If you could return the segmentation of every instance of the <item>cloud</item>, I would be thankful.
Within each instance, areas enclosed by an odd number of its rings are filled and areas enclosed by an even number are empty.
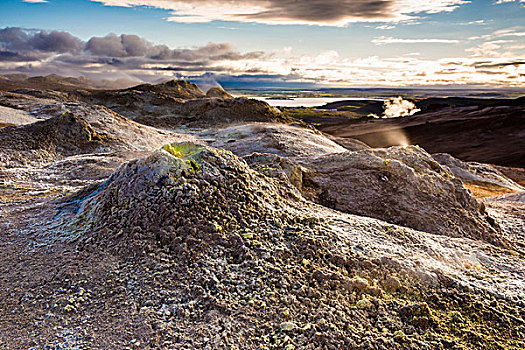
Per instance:
[[[500,37],[511,36],[521,37],[525,37],[525,32],[518,32],[508,31],[510,32],[506,32],[498,33],[496,31],[496,36]]]
[[[30,3],[47,3],[50,1],[44,0],[23,0],[23,2]]]
[[[56,52],[60,53],[69,52],[77,52],[82,48],[83,44],[81,40],[65,32],[54,31],[48,32],[43,30],[39,31],[29,30],[24,30],[20,28],[8,28],[10,27],[0,30],[0,48],[9,50],[22,51],[22,52],[27,51]]]
[[[497,4],[509,3],[514,2],[525,3],[525,0],[497,0],[496,3]]]
[[[454,39],[447,39],[427,38],[415,39],[397,38],[381,36],[373,39],[372,42],[377,45],[392,44],[418,44],[425,43],[436,44],[434,43],[443,44],[456,44],[461,41]]]
[[[492,62],[486,63],[479,63],[475,65],[476,67],[481,68],[498,68],[510,66],[515,66],[515,67],[523,65],[525,65],[525,60],[520,60],[522,61],[511,61],[495,63],[490,63]]]
[[[189,49],[177,49],[171,50],[165,45],[155,45],[148,41],[136,35],[129,35],[123,34],[119,36],[114,34],[110,34],[104,37],[94,37],[89,40],[86,45],[86,50],[95,55],[99,56],[122,57],[147,57],[153,60],[201,61],[220,60],[235,60],[260,57],[263,53],[258,51],[242,54],[236,51],[236,48],[230,43],[209,43],[201,47]]]
[[[465,49],[466,52],[470,52],[473,56],[486,57],[488,56],[493,57],[500,57],[505,54],[503,54],[498,50],[502,48],[502,45],[496,41],[492,41],[490,42],[486,42],[479,45],[480,46]]]
[[[507,48],[510,50],[514,50],[518,51],[525,50],[525,44],[518,44],[516,45],[512,45]]]
[[[60,53],[69,52],[76,52],[80,50],[83,45],[82,41],[68,33],[55,31],[49,32],[44,31],[40,31],[31,36],[28,42],[30,46],[34,49],[46,52],[56,52]]]
[[[477,20],[465,22],[460,22],[456,24],[460,25],[464,25],[468,26],[473,25],[487,25],[489,21],[481,19],[482,20]]]
[[[102,37],[93,37],[84,42],[68,33],[55,31],[51,32],[8,27],[0,30],[0,49],[4,56],[25,55],[29,59],[33,58],[38,59],[58,54],[76,54],[75,59],[79,62],[90,61],[99,62],[103,57],[112,59],[112,62],[137,62],[130,59],[135,58],[145,61],[160,61],[197,62],[201,63],[222,60],[235,60],[259,58],[265,54],[259,50],[241,54],[231,43],[209,43],[203,46],[192,48],[171,49],[164,45],[156,45],[136,35],[123,34],[119,36],[112,33]]]
[[[114,34],[110,34],[104,37],[94,37],[89,40],[86,45],[86,49],[95,55],[104,56],[122,57],[145,56],[152,49],[152,44],[136,35],[125,35],[125,34],[118,36]]]
[[[406,21],[416,18],[416,14],[450,12],[462,5],[471,2],[466,0],[438,0],[430,1],[408,0],[265,0],[241,0],[237,1],[223,0],[111,0],[91,0],[109,6],[131,7],[136,6],[147,6],[171,11],[170,21],[186,23],[201,23],[215,21],[254,22],[268,24],[295,24],[341,26],[356,22],[395,22]]]
[[[386,25],[382,25],[375,27],[375,29],[384,30],[388,30],[396,28],[396,27],[392,25],[388,25],[384,24]]]
[[[121,34],[123,35],[109,34],[103,37],[93,37],[85,42],[65,32],[37,30],[28,30],[20,28],[0,28],[0,72],[23,72],[32,75],[55,73],[74,76],[83,75],[95,78],[105,75],[124,79],[159,75],[162,72],[176,71],[181,72],[221,72],[225,71],[236,72],[235,62],[240,61],[245,65],[251,61],[263,59],[266,54],[262,51],[240,52],[230,43],[209,43],[199,47],[171,49],[165,45],[156,45],[136,35]],[[224,61],[228,63],[228,67],[223,66]]]
[[[376,56],[353,58],[343,57],[335,50],[322,51],[316,54],[298,54],[290,47],[270,52],[255,51],[241,52],[230,43],[213,43],[191,48],[170,48],[165,45],[157,45],[139,36],[126,34],[118,35],[112,34],[83,41],[65,32],[5,28],[0,30],[0,74],[11,73],[26,73],[30,75],[45,75],[54,73],[69,76],[85,76],[94,80],[117,79],[151,82],[174,77],[185,78],[212,75],[250,84],[257,81],[263,86],[276,86],[280,84],[297,84],[293,86],[313,86],[317,84],[326,84],[340,86],[403,86],[460,85],[525,86],[525,68],[523,55],[511,55],[510,45],[519,44],[519,40],[511,37],[494,40],[471,52],[476,56],[455,58],[429,59],[415,53],[398,57],[380,58]],[[380,37],[382,43],[442,42],[453,43],[450,39],[401,39]]]
[[[500,29],[484,35],[471,37],[467,39],[474,41],[478,41],[477,45],[464,50],[469,53],[470,53],[474,56],[485,57],[513,57],[519,55],[519,51],[523,50],[523,37],[525,37],[525,32],[523,31],[523,27],[518,26],[510,28]],[[513,45],[508,44],[518,42],[517,44]]]
[[[474,36],[467,38],[470,40],[492,40],[496,38],[507,37],[523,37],[525,36],[525,32],[523,31],[523,27],[512,27],[514,28],[509,28],[497,30],[491,33],[478,36]]]

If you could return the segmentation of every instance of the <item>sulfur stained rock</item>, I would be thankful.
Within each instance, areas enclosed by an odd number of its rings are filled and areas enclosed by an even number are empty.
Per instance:
[[[245,162],[229,152],[192,144],[183,143],[167,145],[147,158],[131,162],[123,166],[101,186],[102,190],[94,189],[99,193],[88,199],[83,205],[82,218],[87,220],[95,230],[99,230],[98,239],[104,238],[115,243],[125,239],[130,243],[137,242],[141,246],[148,241],[167,244],[184,255],[196,246],[209,244],[211,239],[228,241],[237,246],[243,242],[238,238],[252,239],[255,234],[240,229],[247,226],[250,221],[263,221],[287,220],[286,210],[279,212],[273,208],[285,203],[284,199],[279,197],[279,190],[271,180],[266,180],[249,168]],[[241,252],[238,258],[247,260],[248,256]],[[117,235],[112,234],[121,231],[124,233]]]

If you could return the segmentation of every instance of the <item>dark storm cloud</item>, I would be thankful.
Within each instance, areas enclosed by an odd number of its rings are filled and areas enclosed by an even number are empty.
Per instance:
[[[294,0],[272,0],[268,10],[245,16],[254,20],[261,19],[292,19],[316,22],[336,22],[344,19],[350,16],[356,18],[369,18],[388,17],[393,1],[387,0],[377,0],[373,1],[367,0],[304,0],[300,1]]]
[[[203,72],[207,71],[218,72],[229,70],[220,66],[220,62],[230,62],[238,60],[256,59],[263,57],[264,53],[259,51],[244,53],[239,52],[231,43],[209,43],[201,47],[177,49],[171,49],[165,45],[156,45],[139,36],[126,34],[120,35],[112,34],[102,37],[93,37],[85,42],[68,33],[56,31],[30,30],[19,28],[5,28],[0,30],[0,73],[23,72],[36,75],[53,73],[75,75],[81,74],[92,75],[114,75],[119,76],[131,74],[136,75],[145,72],[168,70],[182,72]]]
[[[473,64],[474,67],[479,68],[500,68],[508,66],[514,66],[525,65],[525,61],[520,60],[518,61],[514,61],[495,63],[489,62],[477,63]]]
[[[471,2],[467,0],[437,0],[431,1],[409,0],[238,0],[234,1],[228,0],[92,0],[110,6],[120,6],[124,7],[139,6],[148,6],[170,11],[173,15],[167,19],[171,21],[192,23],[209,22],[217,20],[228,21],[253,22],[272,24],[301,24],[324,25],[344,25],[355,22],[387,22],[406,21],[421,13],[436,13],[452,11],[459,6]]]
[[[156,45],[136,35],[123,34],[119,36],[112,34],[102,37],[92,37],[86,43],[66,32],[26,30],[19,28],[5,28],[0,30],[0,59],[20,60],[24,58],[28,60],[40,59],[62,53],[64,57],[58,56],[56,59],[69,60],[72,64],[75,60],[79,63],[101,63],[100,57],[113,58],[112,64],[124,62],[116,59],[135,58],[141,58],[143,63],[150,61],[163,61],[194,62],[198,61],[203,63],[221,60],[235,60],[259,58],[265,54],[260,51],[241,53],[230,43],[209,43],[203,46],[189,49],[171,49],[164,45]]]
[[[104,37],[94,37],[89,40],[86,45],[86,50],[89,51],[95,55],[102,56],[124,57],[143,56],[150,54],[153,47],[154,47],[151,43],[136,35],[127,35],[125,34],[118,36],[114,34],[110,34]]]
[[[240,54],[231,43],[209,43],[201,47],[190,49],[177,49],[171,50],[165,45],[155,45],[148,41],[136,35],[127,35],[125,34],[118,36],[114,34],[110,34],[104,37],[94,37],[89,40],[86,45],[86,50],[95,55],[100,56],[123,57],[146,57],[155,60],[171,60],[186,61],[190,62],[200,60],[214,61],[219,60],[235,60],[261,57],[265,53],[261,52],[251,52],[247,54]]]
[[[5,50],[26,50],[29,48],[28,41],[28,36],[26,32],[19,28],[8,28],[10,27],[0,30],[0,47]]]
[[[34,51],[63,53],[68,52],[76,52],[82,49],[84,43],[79,39],[66,32],[53,31],[49,32],[43,30],[39,31],[30,30],[26,30],[19,28],[8,28],[0,29],[0,45],[4,50],[21,51]]]
[[[59,53],[70,52],[77,52],[82,49],[83,45],[84,45],[82,41],[68,33],[63,32],[53,31],[48,33],[45,31],[41,31],[34,34],[31,38],[29,42],[32,48],[42,51],[47,52],[55,52]]]
[[[162,61],[168,61],[173,60],[191,62],[207,62],[219,60],[237,60],[263,57],[264,53],[260,51],[250,52],[245,54],[239,53],[231,43],[209,43],[203,46],[189,49],[171,49],[164,45],[156,45],[136,35],[129,35],[125,34],[118,36],[114,34],[110,34],[104,37],[93,37],[85,43],[68,33],[55,31],[50,32],[42,31],[26,30],[19,28],[6,28],[0,30],[0,57],[22,57],[21,53],[29,60],[42,58],[42,54],[63,54],[64,58],[58,55],[58,59],[88,63],[101,63],[99,57],[112,58],[142,58],[144,62],[157,60]],[[67,54],[77,54],[72,56]]]

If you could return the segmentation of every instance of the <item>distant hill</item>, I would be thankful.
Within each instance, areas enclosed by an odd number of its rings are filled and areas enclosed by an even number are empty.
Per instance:
[[[18,89],[26,89],[49,90],[66,91],[74,89],[94,90],[97,89],[120,89],[129,87],[137,84],[137,81],[133,81],[124,79],[95,81],[84,77],[66,77],[54,74],[46,76],[39,76],[31,77],[25,74],[7,74],[5,75],[0,75],[0,91],[6,91]]]

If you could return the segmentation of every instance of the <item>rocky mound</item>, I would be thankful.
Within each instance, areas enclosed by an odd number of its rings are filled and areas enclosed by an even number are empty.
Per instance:
[[[122,318],[132,323],[131,343],[144,348],[222,348],[343,348],[411,349],[432,345],[436,348],[518,346],[520,337],[514,338],[512,331],[520,322],[517,311],[503,302],[490,309],[478,300],[492,297],[468,292],[437,271],[425,272],[417,267],[371,252],[364,255],[361,240],[381,237],[381,247],[393,241],[414,243],[414,250],[425,240],[420,233],[365,219],[325,212],[297,197],[279,182],[254,171],[241,159],[228,152],[191,144],[172,144],[146,158],[125,164],[103,184],[79,194],[80,212],[69,221],[78,250],[92,253],[103,252],[120,261],[118,270],[113,270],[110,278],[103,278],[106,291],[94,300],[86,290],[102,290],[85,282],[80,293],[74,285],[71,297],[57,295],[55,313],[87,315],[109,303],[120,315],[133,314]],[[106,346],[125,343],[114,335]],[[504,317],[510,326],[498,325]],[[88,318],[83,328],[89,328],[92,322]],[[429,254],[438,254],[435,246]],[[345,225],[335,227],[337,220]],[[311,214],[321,210],[319,217]],[[467,329],[469,336],[462,335]]]
[[[69,98],[75,101],[82,101],[89,104],[102,105],[128,118],[146,125],[165,128],[178,128],[182,127],[199,128],[222,126],[232,123],[257,122],[290,122],[294,120],[285,116],[277,109],[270,106],[265,102],[243,98],[234,98],[221,88],[212,88],[205,94],[194,84],[184,81],[173,81],[157,85],[145,84],[124,90],[91,92],[83,91],[73,91]]]
[[[204,98],[190,100],[173,107],[168,114],[158,114],[153,116],[146,113],[134,120],[147,125],[169,127],[173,128],[183,126],[193,128],[203,128],[223,126],[230,124],[238,124],[252,122],[265,122],[286,123],[294,121],[284,116],[279,110],[262,101],[243,98],[228,99],[212,98]]]
[[[286,209],[279,195],[273,197],[280,189],[258,176],[240,159],[229,152],[191,144],[182,143],[165,146],[145,159],[133,161],[123,166],[102,186],[104,190],[90,200],[82,216],[90,222],[95,230],[100,230],[99,238],[104,238],[104,245],[117,237],[113,233],[124,229],[129,236],[121,237],[127,241],[126,245],[142,239],[141,233],[159,232],[155,236],[147,237],[153,244],[160,240],[163,244],[172,245],[180,243],[176,238],[181,235],[191,233],[203,238],[211,235],[218,239],[228,232],[232,235],[238,234],[253,234],[242,230],[253,226],[249,222],[258,221],[258,227],[271,218],[277,222],[281,222],[280,216],[286,216]],[[282,214],[276,215],[278,209]]]
[[[5,147],[0,154],[1,159],[0,165],[9,167],[35,160],[42,161],[48,161],[54,159],[58,156],[68,156],[73,154],[106,152],[111,144],[117,143],[120,141],[108,134],[95,132],[91,125],[77,115],[66,112],[58,116],[32,124],[15,127],[7,127],[0,130],[0,140]]]
[[[393,223],[431,233],[459,237],[466,237],[484,240],[501,245],[504,241],[498,234],[498,227],[485,211],[484,206],[475,199],[463,186],[460,180],[454,177],[451,172],[437,163],[428,153],[417,147],[410,146],[323,155],[299,163],[309,170],[303,176],[303,194],[321,204],[344,212],[377,218]]]
[[[212,133],[214,141],[210,143],[211,146],[229,150],[239,156],[244,156],[255,152],[275,154],[285,157],[296,158],[294,157],[306,158],[318,155],[342,152],[346,151],[346,148],[331,140],[321,133],[314,129],[309,129],[299,126],[264,123],[254,123],[228,127]],[[203,134],[204,137],[208,135]]]
[[[93,107],[80,104],[55,103],[43,105],[31,110],[39,117],[45,119],[31,124],[7,127],[0,129],[0,141],[4,147],[0,151],[0,165],[7,167],[17,166],[33,162],[46,163],[65,157],[81,154],[98,153],[105,153],[117,151],[148,151],[156,148],[170,140],[192,139],[191,137],[154,129],[129,120],[104,107]]]
[[[182,80],[172,80],[165,83],[155,85],[151,84],[143,84],[124,90],[127,91],[136,91],[153,92],[163,94],[173,98],[187,99],[200,98],[207,96],[198,86],[190,82]]]
[[[77,90],[71,92],[69,99],[75,101],[80,101],[94,105],[102,105],[130,119],[135,120],[145,117],[152,117],[172,115],[178,106],[188,99],[203,98],[207,95],[195,85],[189,82],[180,80],[173,80],[162,84],[143,84],[126,89],[120,90],[88,91]],[[152,125],[155,126],[163,126],[161,125]]]
[[[321,133],[300,127],[268,124],[262,123],[228,127],[213,134],[214,139],[209,142],[211,146],[227,149],[244,158],[254,169],[281,179],[288,178],[307,197],[315,202],[344,212],[377,218],[393,223],[432,233],[457,237],[484,238],[491,242],[500,242],[497,227],[486,213],[483,206],[463,187],[461,174],[442,166],[423,150],[417,147],[403,147],[373,150],[352,139],[347,139],[346,148],[336,143],[339,139],[330,139]],[[507,185],[511,186],[512,181],[507,179]],[[355,150],[349,153],[347,148]]]
[[[74,98],[86,103],[94,105],[99,105],[104,106],[134,121],[144,115],[155,116],[171,115],[174,108],[185,101],[183,99],[174,97],[149,91],[127,90],[119,90],[115,91],[86,92],[78,91],[73,92]]]
[[[233,96],[227,92],[221,87],[211,87],[206,93],[206,97],[215,98],[229,99],[234,97]]]

